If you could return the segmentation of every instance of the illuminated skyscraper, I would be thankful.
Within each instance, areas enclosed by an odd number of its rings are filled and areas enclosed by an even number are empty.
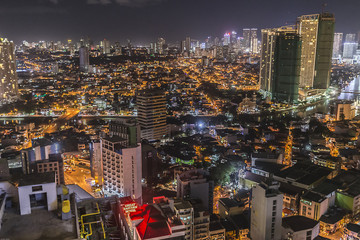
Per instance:
[[[14,43],[5,39],[1,38],[0,41],[0,80],[1,78],[0,87],[0,100],[1,102],[5,100],[10,101],[13,99],[17,98],[18,94],[18,84],[16,70],[16,65],[15,52]]]
[[[138,93],[137,97],[137,101],[138,121],[140,125],[141,129],[141,138],[151,141],[161,140],[167,133],[166,120],[166,102],[165,93],[160,90],[148,89],[142,91]]]
[[[165,39],[163,38],[158,38],[157,45],[156,44],[157,52],[157,53],[161,54],[165,53],[164,52]]]
[[[83,46],[79,48],[79,55],[80,67],[80,71],[84,72],[88,72],[89,68],[89,52],[88,48]]]
[[[258,53],[258,42],[257,33],[258,29],[256,28],[251,28],[250,31],[250,52],[253,53]]]
[[[335,33],[334,36],[333,53],[333,58],[339,58],[341,54],[342,46],[343,37],[343,33]]]
[[[226,46],[230,45],[231,37],[230,33],[225,33],[224,36],[223,45]]]
[[[298,32],[302,40],[301,62],[300,83],[300,88],[307,89],[327,89],[330,81],[330,74],[332,55],[334,36],[334,29],[335,19],[333,14],[327,13],[323,13],[321,14],[305,15],[298,17],[297,26]]]
[[[185,51],[189,53],[191,52],[191,38],[190,37],[186,37],[185,42]]]
[[[356,34],[346,34],[344,46],[343,57],[345,59],[353,59],[354,56],[356,52],[358,44],[356,41]]]
[[[356,42],[356,34],[352,33],[348,34],[346,34],[345,38],[345,42]]]
[[[300,74],[301,52],[301,41],[299,35],[297,34],[294,26],[286,26],[281,28],[269,29],[263,29],[262,32],[261,58],[260,65],[260,79],[261,89],[267,93],[271,93],[272,98],[280,101],[297,102],[299,90],[298,92]]]
[[[230,39],[231,44],[236,44],[237,42],[237,32],[233,31],[231,33],[231,41]]]
[[[110,44],[109,40],[105,39],[102,41],[103,53],[104,54],[106,55],[110,54]]]
[[[249,50],[250,48],[250,30],[249,28],[245,28],[244,30],[243,28],[243,37],[244,41],[243,44],[244,42],[243,48],[244,46],[245,50]]]

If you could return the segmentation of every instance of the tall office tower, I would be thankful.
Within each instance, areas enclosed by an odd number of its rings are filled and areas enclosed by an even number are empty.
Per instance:
[[[250,52],[253,53],[258,53],[258,45],[257,30],[259,29],[255,28],[251,28],[250,31]]]
[[[304,15],[299,17],[297,23],[297,30],[302,40],[301,61],[300,84],[300,88],[307,89],[326,89],[329,87],[330,77],[330,73],[332,58],[332,53],[334,37],[334,29],[335,19],[333,14],[329,13],[321,13],[323,14]]]
[[[101,154],[103,173],[103,187],[105,195],[117,195],[123,197],[130,196],[140,204],[142,201],[142,189],[141,185],[142,171],[142,167],[141,144],[137,143],[130,145],[130,141],[119,136],[114,135],[112,136],[107,136],[101,139]]]
[[[214,45],[216,46],[220,46],[219,45],[220,42],[218,37],[215,37],[214,41]]]
[[[354,56],[356,52],[358,44],[356,41],[356,34],[346,34],[343,53],[343,58],[346,59],[353,59]]]
[[[231,37],[230,33],[225,33],[224,36],[223,41],[223,45],[226,46],[230,45]]]
[[[279,192],[280,184],[272,179],[268,179],[268,180],[252,188],[251,201],[250,231],[250,235],[252,240],[281,240],[282,222],[282,214],[283,198],[283,194]]]
[[[186,41],[184,40],[183,39],[180,43],[180,51],[182,54],[185,50]]]
[[[272,98],[278,100],[278,101],[297,102],[298,98],[298,90],[300,75],[301,53],[301,41],[299,35],[297,34],[294,26],[286,26],[275,29],[263,29],[262,32],[261,58],[260,65],[260,83],[261,89],[268,93],[271,93]]]
[[[357,36],[357,43],[360,44],[360,31],[358,31]]]
[[[102,41],[103,53],[103,54],[107,55],[110,54],[111,50],[110,52],[110,46],[111,48],[109,40],[105,39]]]
[[[165,39],[163,38],[158,38],[157,45],[156,44],[157,49],[157,53],[161,54],[165,53],[164,52]]]
[[[83,46],[79,48],[79,55],[80,67],[80,71],[84,72],[88,72],[89,70],[89,52],[88,48]]]
[[[231,44],[236,44],[237,42],[237,32],[233,31],[231,33],[231,39],[230,40]]]
[[[121,55],[122,51],[121,46],[119,42],[115,42],[115,47],[114,45],[115,50],[115,54],[117,55]]]
[[[14,43],[6,39],[0,38],[0,76],[1,80],[0,87],[0,102],[5,101],[10,101],[17,98],[18,94],[18,84],[16,70],[16,63]]]
[[[345,38],[345,42],[356,42],[356,34],[352,33],[350,34],[346,34]]]
[[[184,172],[177,176],[177,197],[183,199],[200,199],[204,207],[211,213],[213,212],[213,200],[214,182],[210,178],[209,173],[204,170],[200,169],[193,169],[188,171]]]
[[[186,37],[185,42],[185,51],[189,53],[191,52],[191,38],[190,37]]]
[[[339,58],[341,55],[342,45],[343,37],[343,33],[334,33],[334,37],[333,52],[333,58]]]
[[[163,91],[155,89],[148,89],[139,92],[137,96],[137,101],[138,121],[140,125],[141,129],[141,138],[146,139],[150,141],[156,141],[160,140],[167,134],[166,117],[166,99],[165,94]]]
[[[244,46],[243,46],[246,52],[247,51],[250,49],[250,29],[248,28],[247,28],[243,29],[243,30]]]

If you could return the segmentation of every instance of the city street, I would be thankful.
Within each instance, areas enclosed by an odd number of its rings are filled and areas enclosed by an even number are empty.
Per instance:
[[[342,239],[342,230],[338,231],[334,232],[336,233],[330,235],[326,235],[321,233],[319,235],[326,238],[334,240],[338,240]]]
[[[77,167],[75,168],[76,170],[75,171],[67,172],[64,173],[65,180],[65,184],[76,184],[95,197],[95,195],[92,190],[90,183],[90,181],[86,181],[86,179],[90,179],[91,178],[90,171],[82,168]]]

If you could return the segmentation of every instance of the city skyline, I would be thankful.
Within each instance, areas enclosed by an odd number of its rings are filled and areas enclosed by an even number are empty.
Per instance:
[[[203,39],[209,36],[222,36],[224,32],[236,31],[240,33],[243,28],[256,28],[260,29],[295,24],[295,18],[301,15],[321,12],[324,1],[309,1],[289,2],[282,0],[277,0],[269,2],[261,0],[245,2],[229,0],[225,2],[214,0],[207,1],[203,0],[193,1],[166,0],[158,1],[138,0],[117,1],[113,0],[83,0],[79,1],[59,0],[44,0],[30,1],[18,0],[12,1],[4,0],[0,14],[1,21],[0,28],[0,34],[18,43],[23,40],[29,41],[78,39],[82,36],[88,36],[96,41],[106,38],[113,42],[118,41],[124,44],[128,38],[136,45],[145,45],[161,36],[168,42],[178,42],[189,36],[194,39]],[[358,22],[360,18],[355,12],[360,6],[360,2],[353,0],[346,0],[339,4],[334,0],[329,0],[324,10],[334,13],[336,20],[335,32],[352,33],[357,33],[359,29],[354,29],[353,22]],[[9,22],[9,18],[16,20]]]

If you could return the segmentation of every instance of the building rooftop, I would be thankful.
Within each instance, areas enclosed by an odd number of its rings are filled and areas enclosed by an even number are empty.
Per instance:
[[[19,184],[18,185],[19,187],[24,186],[34,185],[50,183],[55,183],[55,172],[47,172],[43,173],[37,173],[25,175],[23,175],[18,179],[17,180]]]
[[[321,195],[317,193],[311,192],[313,191],[308,191],[308,192],[304,194],[301,198],[306,200],[311,201],[317,202],[319,203],[325,200],[326,198]]]
[[[119,143],[124,141],[128,141],[126,139],[116,135],[111,136],[107,135],[103,138],[103,139],[110,142],[115,143]]]
[[[288,217],[282,218],[282,226],[285,228],[289,228],[295,232],[311,229],[315,227],[319,222],[309,218],[302,216],[292,216]]]
[[[209,230],[212,231],[216,231],[224,229],[224,228],[221,224],[220,222],[216,221],[211,221],[209,226]]]
[[[145,204],[145,205],[139,207],[136,212],[130,214],[131,220],[138,220],[143,219],[140,224],[139,223],[136,227],[141,239],[146,239],[157,238],[163,236],[171,235],[171,229],[165,218],[161,213],[161,211],[154,206]]]
[[[39,146],[43,147],[44,146],[52,145],[53,144],[52,141],[46,138],[40,138],[36,139],[33,139],[32,142],[32,146],[34,147]]]
[[[323,214],[319,220],[321,222],[323,222],[329,224],[334,224],[338,222],[344,218],[348,213],[346,210],[338,208],[330,208],[324,215]]]
[[[335,191],[339,188],[339,185],[334,182],[330,180],[326,180],[313,189],[312,190],[313,192],[318,193],[325,196]]]
[[[191,169],[193,170],[186,171],[179,175],[181,181],[188,181],[200,179],[207,179],[207,178],[209,175],[209,173],[204,170],[200,169]]]
[[[345,228],[349,230],[350,231],[357,233],[360,233],[360,225],[351,223],[348,223]]]
[[[220,198],[219,201],[220,205],[221,204],[228,209],[235,207],[243,206],[244,205],[240,202],[233,199],[227,198]]]
[[[174,205],[175,208],[179,210],[183,209],[187,209],[192,208],[192,206],[190,202],[189,201],[181,200],[175,200]]]

